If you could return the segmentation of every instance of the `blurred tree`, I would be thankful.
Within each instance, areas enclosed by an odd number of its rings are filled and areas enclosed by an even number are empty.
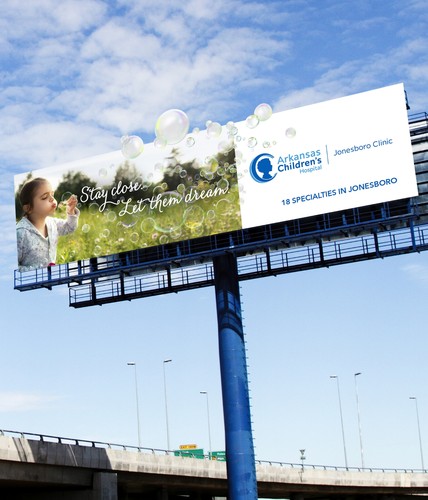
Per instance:
[[[110,187],[110,191],[113,186],[118,186],[119,184],[123,186],[138,183],[146,186],[144,193],[144,197],[152,196],[152,187],[149,182],[144,182],[142,175],[136,168],[135,164],[126,161],[118,167],[112,184]],[[142,191],[141,190],[131,191],[126,194],[126,198],[130,198],[136,200],[142,198]]]
[[[63,175],[63,176],[55,191],[55,197],[59,203],[61,201],[67,201],[62,199],[65,194],[74,194],[79,197],[81,191],[84,186],[96,187],[96,183],[90,179],[87,175],[81,172],[76,172],[70,171]]]

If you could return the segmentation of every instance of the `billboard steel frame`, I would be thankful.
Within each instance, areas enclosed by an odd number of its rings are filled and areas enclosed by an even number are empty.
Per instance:
[[[409,117],[409,126],[414,155],[414,161],[419,195],[414,198],[388,202],[222,234],[158,246],[23,272],[15,271],[14,288],[21,291],[67,284],[69,288],[69,306],[82,307],[157,294],[174,292],[213,285],[212,260],[216,256],[233,253],[238,261],[238,279],[243,280],[331,265],[426,250],[426,227],[428,220],[428,113],[420,113]],[[271,263],[282,259],[285,265],[272,268]],[[112,295],[109,301],[106,282],[110,283]],[[302,253],[308,253],[306,263]],[[118,294],[117,289],[127,292]],[[253,270],[243,272],[243,268]]]

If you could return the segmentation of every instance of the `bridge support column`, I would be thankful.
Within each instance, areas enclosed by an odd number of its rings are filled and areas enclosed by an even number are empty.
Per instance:
[[[118,493],[117,474],[113,473],[95,472],[93,475],[93,481],[92,500],[118,500]]]
[[[251,424],[246,357],[242,320],[238,277],[236,256],[230,254],[213,258],[218,325],[220,362],[226,446],[226,460],[228,480],[228,500],[257,500],[257,482]]]

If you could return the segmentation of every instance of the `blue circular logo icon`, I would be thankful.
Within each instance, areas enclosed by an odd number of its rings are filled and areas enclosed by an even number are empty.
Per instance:
[[[262,153],[253,159],[250,165],[250,173],[253,179],[257,182],[261,183],[265,183],[270,181],[275,178],[276,174],[272,175],[273,165],[272,167],[271,159],[275,157],[268,153]]]

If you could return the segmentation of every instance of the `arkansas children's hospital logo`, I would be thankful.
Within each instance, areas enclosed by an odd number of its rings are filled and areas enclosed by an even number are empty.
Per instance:
[[[259,183],[264,183],[272,181],[276,177],[278,173],[284,173],[293,171],[300,174],[310,174],[322,169],[323,165],[321,149],[306,151],[293,154],[286,154],[282,156],[276,157],[268,153],[262,153],[257,156],[251,161],[249,169],[252,179]]]
[[[271,154],[267,153],[262,153],[254,158],[251,162],[250,167],[250,172],[251,176],[256,182],[263,183],[269,182],[275,178],[276,174],[272,175],[271,174],[273,167],[271,159],[275,158]]]

